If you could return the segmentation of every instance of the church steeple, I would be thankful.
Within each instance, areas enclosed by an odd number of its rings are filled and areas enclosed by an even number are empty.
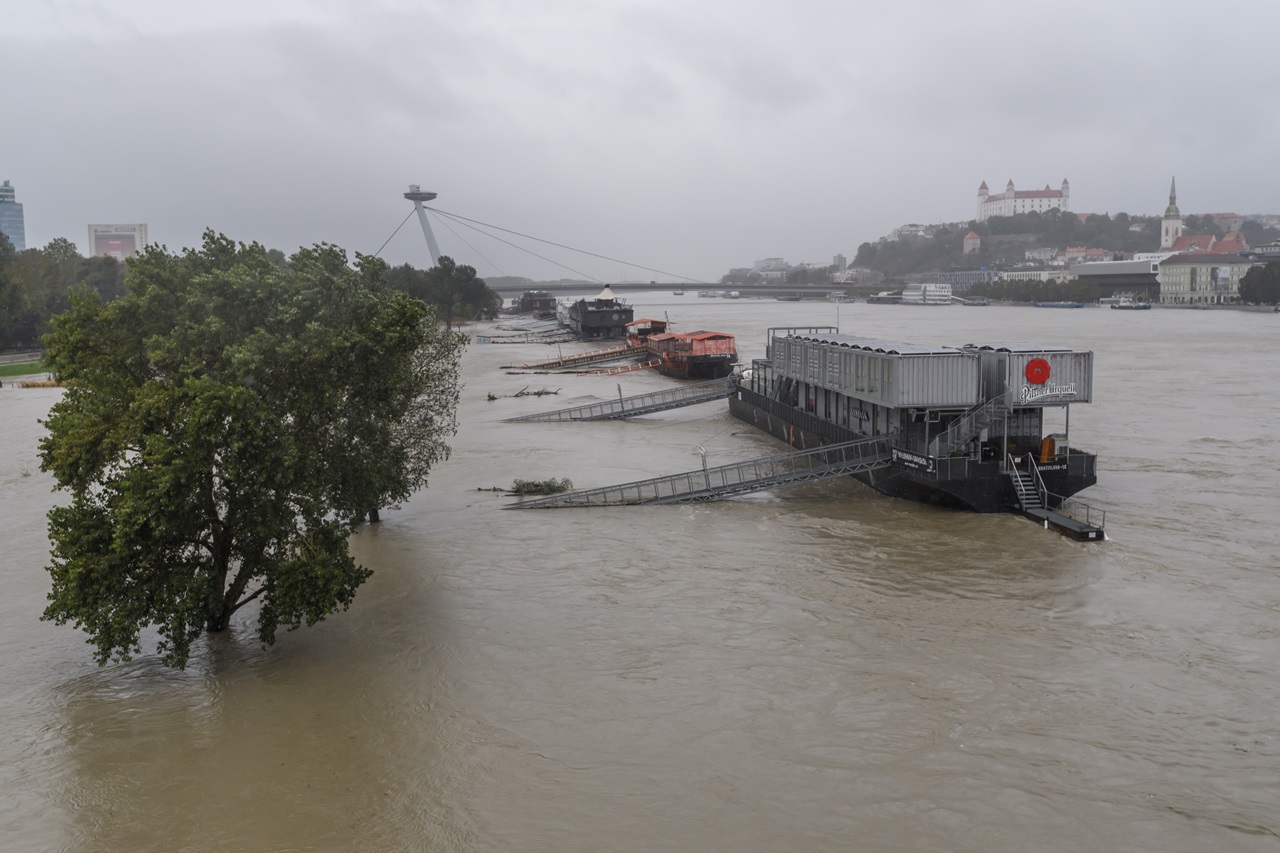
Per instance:
[[[1171,184],[1169,200],[1169,204],[1164,215],[1166,218],[1173,217],[1180,217],[1180,213],[1176,203],[1176,176],[1171,179]]]
[[[1183,227],[1183,221],[1176,203],[1176,178],[1171,180],[1169,204],[1164,213],[1161,229],[1161,249],[1172,249],[1182,233]]]

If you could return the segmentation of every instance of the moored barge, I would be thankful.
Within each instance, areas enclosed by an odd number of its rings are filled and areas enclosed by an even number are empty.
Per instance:
[[[658,362],[655,367],[662,374],[682,379],[716,379],[729,377],[738,359],[734,335],[726,333],[704,330],[688,332],[671,332],[669,321],[644,318],[628,323],[628,339],[638,345],[642,345],[649,356]]]
[[[557,311],[557,317],[560,323],[568,327],[582,340],[624,338],[627,333],[627,325],[634,318],[634,310],[623,300],[618,298],[607,285],[597,296],[561,304]]]
[[[886,466],[853,475],[885,495],[985,512],[1028,511],[1028,504],[1036,497],[1046,509],[1057,509],[1071,496],[1096,483],[1096,455],[1072,446],[1069,435],[1069,405],[1092,402],[1093,352],[1028,343],[994,343],[933,347],[847,335],[828,329],[770,329],[765,359],[754,360],[749,376],[729,398],[731,414],[798,448],[878,437],[887,439],[892,455]],[[1048,420],[1061,421],[1061,432],[1050,432]]]

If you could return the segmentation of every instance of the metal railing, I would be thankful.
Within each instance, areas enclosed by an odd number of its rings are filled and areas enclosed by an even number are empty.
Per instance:
[[[725,398],[734,390],[733,380],[714,380],[674,388],[552,411],[521,416],[508,419],[503,422],[521,422],[544,421],[553,422],[599,420],[630,417]]]
[[[1026,457],[1028,469],[1033,478],[1036,490],[1045,509],[1053,511],[1089,526],[1105,529],[1105,511],[1091,505],[1077,498],[1071,498],[1049,491],[1043,480],[1034,454],[1028,453]],[[1009,456],[1009,464],[1013,467],[1013,457]],[[1081,457],[1087,454],[1076,454]],[[1070,465],[1070,455],[1067,461]]]
[[[928,454],[939,458],[959,449],[979,435],[981,431],[997,419],[1004,409],[1001,398],[994,398],[972,408],[957,418],[950,427],[931,439],[928,445]]]
[[[887,465],[891,452],[886,438],[874,438],[755,459],[640,481],[525,500],[507,507],[513,509],[662,504],[706,500],[778,486],[842,476]]]
[[[739,387],[735,393],[741,394],[741,399],[768,414],[795,426],[796,428],[831,443],[844,443],[868,438],[842,425],[825,420],[814,415],[765,396],[746,387]]]

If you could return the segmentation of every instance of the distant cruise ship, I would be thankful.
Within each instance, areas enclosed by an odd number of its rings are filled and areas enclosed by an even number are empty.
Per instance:
[[[952,305],[952,289],[950,284],[942,283],[924,283],[922,284],[910,284],[903,290],[901,304],[924,305]]]

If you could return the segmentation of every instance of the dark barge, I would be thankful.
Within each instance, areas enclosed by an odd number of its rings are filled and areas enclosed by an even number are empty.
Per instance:
[[[1096,455],[1072,446],[1069,436],[1069,405],[1092,402],[1093,352],[1027,343],[970,344],[960,347],[931,347],[841,334],[833,329],[770,329],[766,358],[754,361],[749,374],[730,398],[730,413],[798,449],[880,436],[890,441],[891,459],[886,466],[853,475],[885,495],[984,512],[1020,512],[1081,539],[1103,539],[1100,512],[1069,498],[1096,482]],[[1084,508],[1088,523],[1078,524],[1063,515],[1069,502]],[[1061,432],[1048,431],[1046,413],[1062,423]]]
[[[557,309],[557,317],[561,325],[567,326],[582,340],[625,338],[627,334],[627,324],[633,320],[634,310],[623,300],[618,298],[607,285],[597,296],[561,304]]]

